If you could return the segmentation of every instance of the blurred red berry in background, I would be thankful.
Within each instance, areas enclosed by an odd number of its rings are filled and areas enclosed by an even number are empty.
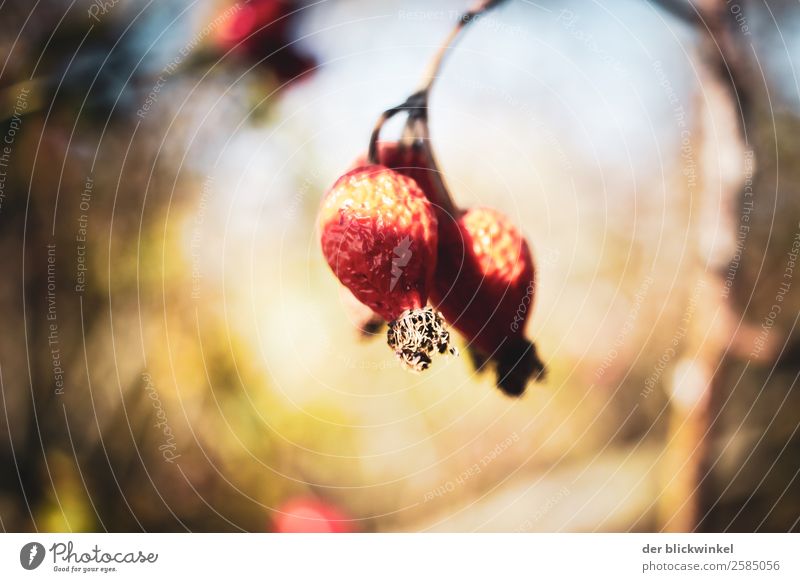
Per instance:
[[[275,510],[274,515],[274,530],[279,533],[346,533],[352,531],[351,522],[340,510],[331,504],[314,498],[306,497],[296,497],[289,500]]]
[[[295,2],[284,0],[252,0],[222,20],[216,30],[214,41],[217,50],[223,53],[231,52],[251,65],[256,64],[270,69],[281,83],[295,80],[316,65],[315,60],[310,56],[298,50],[291,35],[291,28],[300,12]]]

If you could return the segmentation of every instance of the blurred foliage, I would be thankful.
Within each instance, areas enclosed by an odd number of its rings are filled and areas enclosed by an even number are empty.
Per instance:
[[[251,0],[247,5],[213,2],[149,8],[146,2],[120,0],[96,21],[86,16],[93,3],[7,2],[0,7],[0,53],[9,56],[0,75],[1,136],[16,128],[0,212],[0,523],[5,531],[270,531],[305,527],[303,519],[330,520],[330,530],[657,530],[665,444],[671,438],[669,390],[676,363],[700,349],[703,337],[683,337],[665,369],[659,363],[693,301],[698,319],[710,317],[694,292],[704,267],[693,243],[703,226],[691,211],[671,111],[661,112],[655,145],[665,157],[634,171],[618,151],[588,151],[583,127],[565,128],[572,113],[547,114],[558,99],[509,65],[510,90],[550,97],[537,117],[515,106],[513,99],[457,83],[441,87],[441,101],[463,92],[463,109],[442,106],[433,122],[447,178],[464,203],[491,203],[516,218],[530,238],[541,270],[533,332],[550,367],[550,379],[518,402],[504,398],[462,358],[442,359],[425,375],[409,375],[380,340],[360,341],[346,300],[316,247],[314,217],[319,195],[357,151],[349,135],[365,144],[370,124],[383,106],[381,74],[414,85],[402,75],[407,61],[421,70],[419,43],[371,52],[381,29],[358,19],[386,17],[399,3],[326,3],[293,12],[307,4]],[[796,287],[787,300],[771,342],[788,342],[782,362],[773,374],[776,358],[745,366],[741,355],[730,353],[723,366],[730,391],[719,394],[703,489],[704,529],[797,529],[797,379],[800,364],[794,321],[800,299]],[[756,150],[759,202],[732,297],[747,323],[758,328],[774,294],[798,225],[797,109],[760,109],[751,145]],[[484,53],[513,16],[501,11],[471,39]],[[449,23],[430,20],[377,21],[404,30],[413,25],[434,43]],[[86,215],[86,288],[76,292],[79,222]],[[302,43],[304,27],[331,28],[338,39]],[[58,349],[65,379],[63,394],[55,392],[52,349]],[[342,79],[340,50],[364,55]],[[541,77],[568,77],[557,61],[542,66]],[[608,125],[587,101],[581,122]],[[526,12],[520,24],[546,35],[548,28]],[[55,297],[57,341],[53,343],[48,297]],[[48,245],[55,244],[55,276],[48,279]],[[453,71],[478,69],[453,55]],[[683,93],[692,122],[694,85]],[[534,42],[532,37],[503,35],[502,42]],[[386,27],[386,37],[408,42],[407,35]],[[298,520],[284,519],[289,511],[306,512]]]

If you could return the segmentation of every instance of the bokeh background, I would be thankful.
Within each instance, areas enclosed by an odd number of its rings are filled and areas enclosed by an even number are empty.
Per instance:
[[[466,7],[465,0],[176,1],[112,0],[5,0],[0,5],[0,522],[4,531],[788,531],[800,528],[800,346],[797,328],[800,299],[800,165],[800,5],[790,0],[685,0],[508,1],[472,25],[448,59],[431,97],[431,134],[441,166],[460,205],[491,205],[515,219],[532,244],[539,272],[535,311],[528,328],[551,372],[519,401],[504,397],[463,358],[440,358],[425,375],[403,371],[381,338],[363,342],[356,332],[358,311],[324,264],[314,219],[321,195],[364,149],[376,117],[409,95],[434,51]]]

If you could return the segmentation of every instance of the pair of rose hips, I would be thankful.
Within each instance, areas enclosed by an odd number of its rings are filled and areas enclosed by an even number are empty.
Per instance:
[[[449,334],[442,323],[442,316],[465,337],[474,363],[480,370],[491,362],[496,368],[498,387],[508,395],[522,395],[529,379],[543,377],[544,367],[533,345],[522,333],[533,303],[535,269],[529,246],[518,229],[504,215],[490,208],[459,209],[438,204],[436,172],[419,149],[396,142],[380,143],[375,164],[364,159],[337,180],[324,197],[319,218],[322,250],[333,272],[355,297],[389,323],[388,344],[406,365],[415,370],[427,369],[435,352],[443,353],[449,349]],[[436,310],[426,306],[429,300]]]

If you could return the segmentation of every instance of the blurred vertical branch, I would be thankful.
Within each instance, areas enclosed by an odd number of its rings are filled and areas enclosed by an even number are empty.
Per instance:
[[[691,3],[680,0],[649,0],[691,27],[701,35],[696,50],[696,74],[698,89],[695,99],[697,119],[688,154],[697,158],[697,199],[689,202],[697,211],[693,226],[696,243],[692,301],[704,307],[694,313],[687,330],[687,351],[676,367],[669,387],[671,410],[663,465],[662,490],[659,506],[659,522],[666,531],[692,531],[698,527],[701,516],[701,490],[707,475],[704,462],[714,415],[710,404],[716,388],[735,379],[729,377],[724,361],[738,317],[725,297],[725,268],[733,257],[736,235],[735,212],[743,192],[748,144],[747,128],[753,117],[751,85],[747,82],[748,58],[735,36],[736,22],[725,0],[701,0]],[[712,241],[708,233],[717,233]]]

